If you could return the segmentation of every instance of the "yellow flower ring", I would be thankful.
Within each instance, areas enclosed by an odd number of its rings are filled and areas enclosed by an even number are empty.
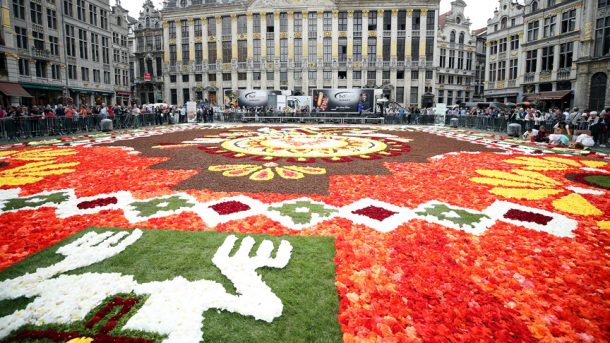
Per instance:
[[[199,146],[199,149],[212,154],[222,154],[227,157],[236,158],[244,158],[251,157],[256,161],[276,161],[285,157],[289,162],[312,163],[318,158],[328,162],[351,162],[353,157],[368,160],[380,159],[385,156],[397,156],[410,151],[410,147],[405,143],[392,140],[321,134],[317,135],[289,135],[261,135],[250,137],[241,137],[225,141],[220,147]]]

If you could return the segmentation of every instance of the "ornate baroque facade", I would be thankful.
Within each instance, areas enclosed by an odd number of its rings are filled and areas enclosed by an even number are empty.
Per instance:
[[[437,78],[437,99],[438,103],[445,103],[451,105],[470,102],[474,99],[475,93],[475,67],[476,37],[471,35],[470,28],[471,23],[465,15],[464,11],[466,7],[466,3],[462,0],[456,0],[451,3],[451,11],[441,15],[439,19],[438,45],[439,47],[439,68]]]
[[[140,104],[164,102],[163,85],[163,32],[162,23],[159,11],[155,9],[154,5],[151,0],[146,0],[141,11],[138,19],[132,26],[134,45],[133,63],[134,73],[134,96]]]
[[[2,31],[0,42],[0,81],[4,81],[3,94],[4,105],[24,103],[40,105],[55,104],[65,95],[71,96],[76,104],[96,104],[129,101],[129,91],[126,11],[120,5],[118,0],[116,6],[111,7],[108,0],[2,0]],[[16,91],[17,87],[23,87],[28,93]]]
[[[171,0],[162,11],[165,72],[164,90],[169,102],[179,105],[189,100],[204,99],[218,105],[223,91],[229,89],[283,89],[306,94],[316,88],[382,88],[389,98],[405,105],[431,105],[434,101],[435,65],[439,64],[436,52],[439,0],[380,1],[332,0],[309,1],[301,0],[244,0],[240,1],[192,0]]]

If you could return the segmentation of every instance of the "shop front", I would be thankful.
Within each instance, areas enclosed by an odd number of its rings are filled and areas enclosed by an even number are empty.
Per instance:
[[[64,91],[63,87],[41,85],[35,84],[22,84],[23,88],[27,90],[32,97],[32,105],[39,106],[56,105],[62,102]]]
[[[131,94],[130,92],[116,92],[115,96],[115,100],[114,104],[119,105],[125,106],[129,106],[130,102]]]
[[[10,106],[29,105],[31,101],[32,96],[19,84],[15,83],[4,82],[0,82],[0,105],[4,106],[5,108]]]

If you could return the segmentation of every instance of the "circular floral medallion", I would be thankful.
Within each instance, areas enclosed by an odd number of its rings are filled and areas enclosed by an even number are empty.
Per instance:
[[[610,189],[610,175],[604,174],[584,173],[579,174],[571,174],[566,176],[567,178],[576,182],[584,184],[591,187],[605,189]]]
[[[317,135],[313,136],[293,135],[288,134],[286,135],[264,135],[252,137],[245,137],[226,141],[221,145],[224,149],[238,153],[261,156],[267,156],[291,158],[323,158],[356,156],[372,154],[385,150],[388,146],[382,141],[359,137],[355,137],[328,135]]]

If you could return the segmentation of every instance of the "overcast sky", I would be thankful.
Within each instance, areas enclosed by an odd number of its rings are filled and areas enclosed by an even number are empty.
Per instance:
[[[474,30],[486,26],[487,20],[493,16],[493,11],[498,5],[498,0],[464,0],[469,5],[466,9],[466,14],[471,20],[472,24],[471,29]],[[128,12],[132,17],[137,18],[142,8],[143,0],[122,0],[122,6],[130,11]],[[441,0],[441,13],[444,13],[450,10],[451,6],[450,4],[452,0]],[[153,1],[159,10],[161,6],[162,0],[153,0]]]

